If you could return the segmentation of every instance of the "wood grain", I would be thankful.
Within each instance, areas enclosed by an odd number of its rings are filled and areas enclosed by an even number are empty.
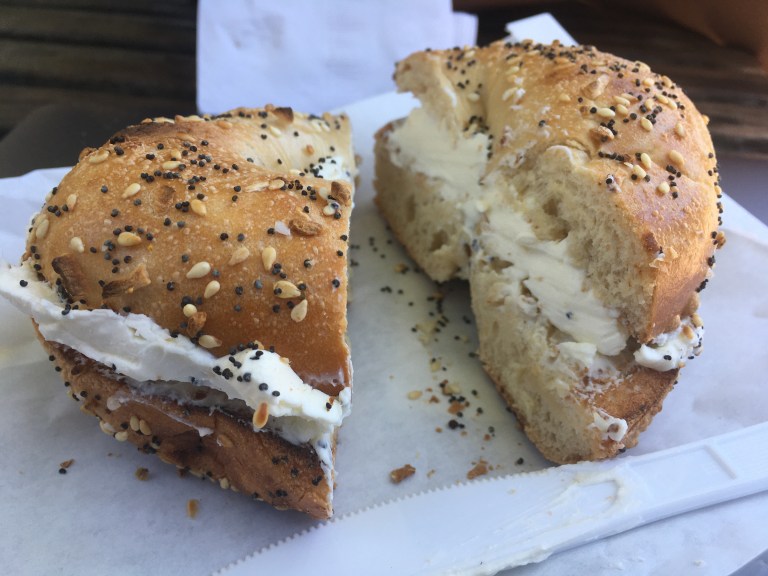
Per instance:
[[[196,0],[0,0],[0,138],[33,110],[51,103],[92,103],[167,109],[170,104],[184,110],[195,109]],[[504,23],[544,11],[550,11],[577,40],[629,59],[641,59],[682,86],[700,110],[711,118],[710,127],[718,152],[768,160],[768,78],[753,55],[734,48],[718,46],[710,40],[662,18],[634,10],[626,4],[610,10],[581,2],[517,0],[462,1],[462,7],[479,15],[479,41],[482,45],[505,36]]]

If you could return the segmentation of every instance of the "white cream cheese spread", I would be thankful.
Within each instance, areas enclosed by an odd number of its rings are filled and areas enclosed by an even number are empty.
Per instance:
[[[268,427],[288,441],[296,444],[309,442],[315,450],[328,477],[332,468],[331,437],[350,410],[350,394],[348,389],[335,398],[304,383],[291,368],[287,360],[270,351],[247,349],[230,356],[217,358],[182,335],[174,337],[147,316],[133,313],[121,315],[107,309],[81,310],[65,307],[49,284],[40,280],[28,262],[18,266],[0,265],[0,293],[20,310],[34,319],[46,340],[63,344],[131,379],[136,390],[146,382],[147,390],[168,382],[188,383],[194,386],[177,387],[178,394],[185,397],[185,390],[193,390],[195,386],[204,386],[223,392],[228,400],[238,399],[254,410],[266,403],[270,417]]]
[[[642,345],[634,354],[634,359],[641,365],[659,371],[666,371],[682,367],[687,359],[691,359],[698,354],[701,348],[704,330],[702,326],[696,326],[690,318],[685,318],[675,330],[660,335],[647,344]]]
[[[486,134],[466,132],[457,136],[424,109],[416,108],[404,122],[395,128],[389,138],[391,157],[396,165],[423,173],[438,180],[442,196],[461,207],[464,213],[466,241],[477,237],[477,244],[485,250],[512,264],[502,271],[512,286],[523,285],[537,300],[538,309],[550,322],[576,342],[593,344],[600,354],[616,355],[626,347],[627,333],[618,321],[618,312],[603,305],[591,290],[585,290],[585,271],[575,266],[568,255],[568,237],[558,241],[538,240],[530,223],[504,199],[505,192],[490,179],[480,184],[486,170],[488,138]],[[482,216],[485,224],[477,228]]]

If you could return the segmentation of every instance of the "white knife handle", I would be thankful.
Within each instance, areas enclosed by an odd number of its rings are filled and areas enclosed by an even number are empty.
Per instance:
[[[757,492],[768,487],[768,423],[763,423],[724,435],[660,452],[639,457],[628,462],[629,469],[642,478],[648,488],[653,504],[647,512],[646,522]]]
[[[424,573],[437,574],[487,575],[518,565],[539,561],[554,553],[665,518],[759,492],[768,489],[768,421],[716,437],[637,457],[628,456],[612,461],[579,463],[546,470],[539,479],[535,473],[502,479],[516,490],[533,494],[525,522],[512,522],[494,530],[483,549],[480,562],[469,560],[471,545],[454,548],[453,558],[467,557],[467,562],[454,560],[454,566],[438,561]],[[530,482],[538,483],[540,497],[526,485]],[[554,477],[560,479],[560,488],[553,484]],[[544,476],[552,477],[546,482]]]

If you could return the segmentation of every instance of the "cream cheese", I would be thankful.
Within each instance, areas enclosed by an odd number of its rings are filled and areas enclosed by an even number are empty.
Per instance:
[[[389,139],[390,155],[395,165],[420,172],[439,181],[441,196],[461,207],[464,213],[466,243],[477,237],[476,245],[485,251],[513,264],[502,271],[514,291],[520,283],[536,298],[539,310],[552,324],[578,342],[592,343],[600,354],[616,355],[626,347],[627,333],[618,321],[618,312],[603,305],[591,290],[585,290],[586,272],[573,264],[568,254],[568,238],[558,241],[539,240],[523,216],[505,201],[506,191],[490,179],[483,182],[487,161],[488,138],[486,134],[466,132],[456,135],[424,108],[416,108],[408,118],[394,129]],[[486,223],[479,227],[481,216]]]
[[[467,216],[473,216],[470,226],[477,221],[477,210],[474,205],[470,206],[467,200],[479,198],[478,189],[486,167],[486,157],[489,140],[487,135],[481,132],[467,132],[457,135],[430,115],[424,108],[418,108],[413,110],[406,120],[391,132],[388,144],[392,161],[399,167],[413,170],[439,179],[442,184],[441,192],[446,199],[459,203],[467,204]]]
[[[520,213],[509,207],[505,207],[502,198],[488,202],[491,207],[486,212],[487,224],[482,229],[480,243],[486,251],[511,264],[500,272],[515,285],[522,284],[536,298],[540,312],[548,321],[577,342],[592,344],[599,353],[612,356],[621,352],[626,346],[627,334],[618,321],[618,311],[606,307],[591,290],[585,289],[586,275],[584,270],[574,265],[568,254],[568,237],[558,241],[539,240],[535,235],[531,226]]]
[[[315,449],[328,476],[332,470],[331,437],[349,411],[349,390],[334,398],[304,383],[291,368],[287,360],[272,351],[247,349],[230,356],[217,358],[182,335],[175,338],[145,315],[133,314],[121,315],[106,309],[82,310],[65,308],[49,284],[38,279],[28,261],[20,266],[10,267],[4,264],[0,270],[0,293],[20,310],[34,319],[44,337],[72,348],[133,381],[133,388],[144,388],[144,392],[175,382],[186,386],[176,386],[177,393],[188,401],[194,387],[203,386],[220,391],[230,400],[240,399],[254,411],[262,404],[268,405],[271,428],[289,442],[298,443],[310,442]],[[210,399],[214,404],[221,402],[222,396]]]
[[[690,318],[685,318],[677,329],[660,335],[647,344],[643,344],[634,354],[634,359],[641,365],[659,371],[666,371],[682,367],[687,359],[691,358],[700,353],[704,331],[702,326],[695,326]]]
[[[627,422],[623,419],[614,417],[606,413],[602,410],[593,411],[593,422],[592,426],[596,427],[603,435],[604,439],[609,439],[616,442],[620,442],[626,434],[628,429]]]
[[[311,171],[315,176],[331,181],[336,180],[341,180],[353,182],[354,176],[352,172],[352,168],[347,166],[343,157],[339,156],[326,156],[322,161],[314,165]]]

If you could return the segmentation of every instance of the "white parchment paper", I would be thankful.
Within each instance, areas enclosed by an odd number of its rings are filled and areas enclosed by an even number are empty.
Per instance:
[[[260,0],[199,0],[197,31],[197,104],[202,113],[219,113],[243,105],[260,106],[268,102],[283,106],[290,106],[308,113],[317,113],[390,90],[394,62],[428,46],[437,49],[476,44],[477,16],[453,12],[451,0],[390,0],[382,1],[336,0],[332,2],[311,0],[282,0],[275,2]]]
[[[0,429],[4,470],[0,477],[0,563],[7,574],[205,574],[312,525],[313,521],[293,512],[281,512],[193,477],[179,478],[174,468],[100,433],[96,419],[79,413],[77,404],[66,396],[62,381],[35,340],[28,319],[0,301]],[[350,328],[355,374],[353,412],[342,429],[338,448],[336,514],[355,511],[385,500],[460,481],[482,458],[493,475],[538,469],[548,465],[529,445],[473,357],[476,345],[465,285],[458,282],[438,287],[419,272],[392,239],[372,204],[372,133],[386,122],[403,115],[414,105],[410,97],[391,94],[346,107],[354,126],[356,148],[364,159],[353,222]],[[768,396],[764,379],[768,367],[768,229],[734,203],[727,200],[725,218],[728,242],[717,258],[716,276],[701,296],[706,330],[704,353],[690,364],[633,454],[649,452],[768,420]],[[543,563],[512,570],[510,574],[727,574],[768,545],[768,495],[763,494],[667,520],[551,557]],[[0,181],[0,256],[14,263],[20,257],[29,217],[65,170],[49,170]],[[450,413],[440,383],[460,390],[469,403],[460,416]],[[333,573],[333,563],[344,562],[344,541],[325,558],[318,558],[318,573]],[[397,486],[389,481],[389,471],[405,464],[414,465],[417,473]],[[186,502],[195,497],[201,505],[196,519],[186,517]],[[149,479],[140,482],[133,474],[139,466],[149,468]],[[75,459],[65,475],[59,473],[60,462]],[[422,392],[420,398],[408,399],[409,392]],[[375,525],[369,537],[378,538]]]

